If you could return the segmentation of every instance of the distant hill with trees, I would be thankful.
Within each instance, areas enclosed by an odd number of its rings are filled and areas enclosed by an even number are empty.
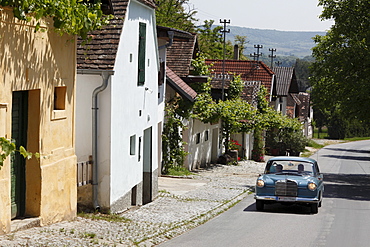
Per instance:
[[[234,44],[235,36],[247,36],[247,41],[246,48],[244,54],[249,57],[249,54],[256,52],[254,45],[263,45],[263,49],[259,49],[267,58],[269,54],[272,54],[268,50],[272,48],[277,50],[274,54],[278,56],[291,56],[301,58],[312,55],[311,49],[315,46],[315,44],[312,38],[318,35],[325,35],[327,32],[317,32],[295,31],[283,31],[263,29],[258,29],[243,27],[233,26],[229,26],[226,28],[230,29],[230,33],[227,34],[226,38]]]

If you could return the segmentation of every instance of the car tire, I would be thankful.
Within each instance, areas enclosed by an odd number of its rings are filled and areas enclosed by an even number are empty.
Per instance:
[[[313,203],[310,205],[311,209],[311,213],[313,214],[317,214],[318,212],[318,203]]]
[[[264,207],[264,202],[261,200],[256,200],[256,207],[257,211],[263,211]]]

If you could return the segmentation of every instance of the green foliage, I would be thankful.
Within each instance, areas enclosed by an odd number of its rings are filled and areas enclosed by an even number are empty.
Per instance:
[[[306,91],[306,89],[310,87],[310,84],[309,79],[311,75],[309,68],[312,63],[312,61],[310,61],[302,59],[297,59],[295,65],[294,64],[297,79],[300,91]]]
[[[6,158],[12,153],[16,150],[16,148],[15,144],[8,140],[3,137],[0,137],[0,145],[1,149],[0,158],[0,170]]]
[[[319,144],[313,140],[311,139],[309,140],[308,141],[307,147],[308,145],[308,147],[312,147],[316,149],[320,149],[324,147],[324,145]]]
[[[242,145],[237,141],[235,140],[230,139],[229,142],[229,149],[232,150],[239,150],[239,147],[240,149]]]
[[[349,118],[345,116],[339,107],[332,110],[327,116],[327,123],[326,125],[329,139],[342,139],[354,137],[363,137],[370,136],[370,126],[369,122],[366,122],[356,118]]]
[[[198,36],[198,40],[200,49],[206,58],[211,59],[223,59],[223,53],[224,55],[223,49],[224,45],[223,44],[223,36],[220,31],[224,28],[220,26],[213,27],[214,20],[208,20],[210,21],[205,20],[204,25],[197,29]],[[231,59],[233,58],[233,47],[230,41],[226,41],[226,58]]]
[[[211,67],[214,65],[207,65],[205,61],[206,59],[206,57],[201,53],[197,53],[197,55],[195,59],[192,59],[191,64],[193,68],[193,70],[191,71],[193,75],[205,76],[209,76],[211,73]]]
[[[96,30],[109,23],[110,16],[104,16],[100,8],[100,1],[93,1],[97,3],[89,3],[89,1],[75,0],[0,0],[0,6],[8,6],[13,8],[14,15],[19,19],[30,21],[33,17],[38,21],[42,18],[47,18],[49,17],[53,19],[54,26],[58,32],[74,35],[79,35],[86,40],[88,31]],[[36,26],[36,32],[40,27],[40,22],[38,22]]]
[[[176,166],[169,168],[167,175],[176,176],[187,176],[192,175],[192,173],[184,167]]]
[[[304,151],[306,146],[308,145],[308,139],[304,136],[302,131],[301,130],[283,129],[280,133],[281,138],[281,142],[283,146],[283,150],[289,150],[291,155],[298,156],[299,156],[299,153]]]
[[[264,150],[263,131],[259,128],[255,128],[254,131],[254,140],[252,154],[252,159],[257,162],[263,162],[264,160],[265,151]]]
[[[233,100],[232,99],[240,98],[241,95],[244,88],[244,84],[241,78],[241,75],[235,75],[235,73],[232,80],[230,83],[227,94],[227,99]]]
[[[163,152],[162,153],[163,157],[162,174],[168,174],[169,170],[176,167],[182,167],[187,153],[184,149],[185,144],[182,140],[182,136],[179,130],[183,130],[185,127],[180,116],[175,113],[176,104],[166,106],[166,115],[165,117],[166,121],[163,128],[162,137],[162,148]]]
[[[23,157],[27,159],[31,159],[34,155],[38,160],[40,156],[38,152],[34,154],[30,152],[26,151],[26,149],[22,146],[19,147],[19,150],[16,149],[16,144],[7,139],[3,137],[0,137],[0,170],[3,165],[6,158],[10,155],[15,152],[19,152]]]
[[[217,111],[217,115],[221,121],[221,127],[223,132],[223,136],[225,140],[225,144],[224,142],[226,152],[230,151],[228,145],[230,137],[231,133],[250,132],[254,128],[253,119],[255,118],[256,112],[250,104],[240,98],[229,100],[224,101],[220,101],[217,105],[216,109]]]
[[[249,43],[249,41],[247,41],[247,36],[235,35],[235,39],[234,41],[235,45],[238,45],[239,53],[239,60],[249,60],[248,57],[246,57],[244,53],[247,43]]]
[[[370,111],[364,106],[370,101],[368,77],[370,73],[370,60],[369,53],[370,35],[368,29],[370,25],[370,2],[367,0],[345,0],[341,1],[331,0],[320,0],[319,5],[323,6],[322,19],[333,19],[335,23],[325,36],[316,36],[314,39],[316,45],[313,49],[313,55],[316,60],[311,67],[312,71],[311,83],[313,87],[314,100],[314,104],[322,110],[331,110],[339,105],[342,113],[348,118],[355,118],[365,121],[370,121]]]
[[[157,25],[162,26],[173,28],[189,32],[195,32],[195,27],[194,22],[198,20],[194,17],[197,12],[192,8],[190,8],[189,0],[156,0],[155,2],[157,6],[156,11],[156,19]],[[187,5],[187,7],[184,6]]]

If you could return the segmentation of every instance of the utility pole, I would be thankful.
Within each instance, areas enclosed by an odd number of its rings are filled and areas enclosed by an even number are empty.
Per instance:
[[[273,59],[276,58],[276,55],[274,55],[274,52],[276,52],[276,49],[271,48],[271,49],[268,50],[271,51],[271,55],[268,56],[271,58],[271,68],[273,68]]]
[[[253,47],[257,49],[257,53],[255,52],[252,54],[249,55],[254,58],[254,60],[258,62],[259,61],[259,57],[262,56],[262,53],[259,53],[259,49],[262,49],[263,47],[263,45],[259,45],[260,44],[256,45],[253,45],[255,46]],[[257,60],[255,59],[256,57],[257,59]]]
[[[278,66],[276,67],[281,67],[279,66],[283,63],[279,61],[278,61],[274,63]]]
[[[220,23],[224,25],[223,29],[219,31],[223,33],[223,59],[222,76],[222,94],[221,98],[223,102],[224,100],[224,94],[225,76],[225,65],[226,47],[226,33],[229,33],[230,31],[230,29],[227,29],[226,31],[226,25],[229,24],[230,24],[230,20],[227,21],[225,18],[223,21],[220,18]]]

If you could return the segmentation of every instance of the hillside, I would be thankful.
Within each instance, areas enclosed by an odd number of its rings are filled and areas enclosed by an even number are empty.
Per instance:
[[[234,37],[237,35],[243,36],[247,36],[247,40],[249,41],[245,53],[249,58],[249,54],[257,51],[253,46],[258,44],[263,45],[263,49],[259,50],[265,55],[271,54],[268,50],[272,48],[276,49],[275,55],[280,56],[294,56],[300,58],[311,55],[311,49],[315,44],[312,39],[315,35],[325,35],[325,32],[285,31],[258,29],[234,26],[229,26],[230,32],[226,35],[227,39],[234,43]]]

